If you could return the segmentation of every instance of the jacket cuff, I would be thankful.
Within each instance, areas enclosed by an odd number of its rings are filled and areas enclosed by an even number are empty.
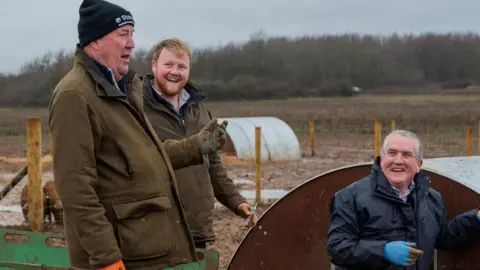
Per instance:
[[[371,253],[376,256],[380,258],[384,258],[384,253],[385,245],[389,242],[384,240],[380,240],[378,241],[366,241],[364,242],[368,242],[368,248]]]
[[[229,199],[227,206],[234,214],[238,216],[239,214],[237,210],[237,208],[240,204],[244,203],[248,203],[247,202],[240,194],[238,194]]]
[[[118,263],[121,262],[122,262],[123,265],[122,258],[121,256],[120,258],[119,258],[115,260],[110,263],[105,263],[94,265],[93,264],[94,269],[104,269],[108,267],[113,266]]]
[[[100,268],[108,266],[122,259],[122,255],[118,246],[116,240],[111,233],[111,229],[106,231],[107,232],[94,234],[94,233],[88,235],[81,238],[81,242],[87,252],[90,254],[89,259],[89,264],[95,268]]]

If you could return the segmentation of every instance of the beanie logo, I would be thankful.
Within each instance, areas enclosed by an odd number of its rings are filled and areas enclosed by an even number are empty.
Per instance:
[[[131,24],[134,25],[134,23],[133,16],[129,15],[122,15],[116,18],[115,17],[115,21],[118,25],[118,27],[120,27],[127,24]]]

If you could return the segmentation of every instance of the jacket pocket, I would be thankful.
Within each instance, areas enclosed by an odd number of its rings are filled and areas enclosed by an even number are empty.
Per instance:
[[[172,252],[174,239],[172,233],[171,223],[169,218],[168,211],[172,207],[170,199],[166,196],[160,196],[143,200],[114,204],[113,209],[117,220],[116,225],[120,249],[125,260],[135,260],[153,258],[164,256]]]

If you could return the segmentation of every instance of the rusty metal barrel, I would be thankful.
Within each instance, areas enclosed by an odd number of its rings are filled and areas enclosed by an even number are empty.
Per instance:
[[[331,266],[326,249],[329,215],[329,200],[334,193],[370,173],[372,163],[362,163],[343,167],[323,173],[310,179],[296,187],[282,198],[269,207],[259,220],[256,227],[247,233],[229,262],[227,270],[296,269],[308,270],[313,269],[330,269]],[[480,206],[480,157],[475,156],[456,157],[425,159],[422,170],[428,173],[431,178],[431,187],[438,191],[442,194],[447,210],[447,214],[450,219],[457,215]],[[480,269],[480,238],[454,251],[437,251],[431,269]]]

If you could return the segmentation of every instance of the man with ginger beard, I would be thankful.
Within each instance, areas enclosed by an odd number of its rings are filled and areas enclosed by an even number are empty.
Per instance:
[[[191,65],[191,51],[183,41],[176,39],[168,39],[160,42],[154,47],[152,63],[152,74],[146,74],[143,79],[144,100],[145,110],[154,128],[161,140],[172,139],[182,139],[194,134],[204,127],[211,119],[211,114],[203,102],[206,95],[202,92],[189,81],[189,76]],[[215,198],[234,213],[244,218],[251,217],[250,227],[256,225],[257,217],[251,207],[239,193],[233,182],[229,177],[217,152],[209,155],[205,155],[203,164],[180,169],[175,171],[186,216],[197,248],[206,248],[207,244],[215,240],[211,215],[214,205]]]
[[[216,152],[226,143],[226,123],[218,124],[214,118],[199,132],[179,141],[170,140],[162,143],[155,133],[144,113],[142,83],[139,77],[129,70],[129,61],[134,45],[134,19],[130,12],[119,6],[103,0],[85,0],[80,4],[78,28],[79,42],[75,51],[73,67],[55,87],[49,108],[49,125],[52,136],[53,168],[55,185],[63,207],[66,240],[71,266],[76,269],[159,269],[168,268],[198,260],[178,192],[174,169],[203,163],[203,156]]]
[[[386,136],[383,144],[381,156],[375,159],[370,175],[344,188],[332,197],[330,207],[331,216],[327,242],[327,251],[336,270],[365,270],[413,270],[428,269],[433,259],[434,249],[454,249],[474,239],[480,232],[479,209],[474,209],[448,220],[441,194],[429,186],[430,180],[427,174],[421,170],[423,159],[422,144],[418,136],[409,131],[397,130]]]

